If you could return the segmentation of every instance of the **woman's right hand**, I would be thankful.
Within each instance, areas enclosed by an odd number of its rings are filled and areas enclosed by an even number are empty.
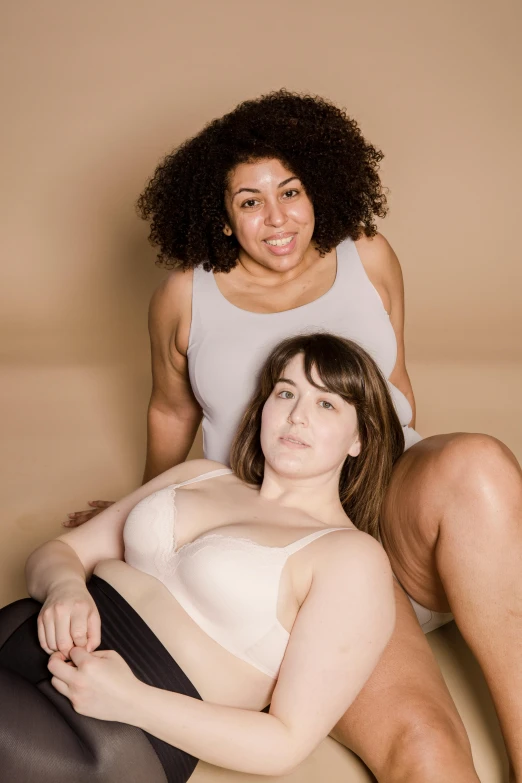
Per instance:
[[[76,580],[72,580],[51,588],[39,614],[37,622],[38,636],[41,647],[50,655],[58,650],[68,658],[72,647],[83,647],[89,652],[94,651],[99,645],[101,641],[101,622],[97,607],[86,587]]]
[[[91,506],[91,509],[69,513],[68,518],[63,524],[64,527],[76,527],[82,525],[105,509],[113,505],[114,501],[107,501],[97,500],[95,501],[88,501],[88,505]]]

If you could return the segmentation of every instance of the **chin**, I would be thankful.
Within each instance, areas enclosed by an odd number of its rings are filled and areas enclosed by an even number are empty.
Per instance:
[[[284,478],[303,478],[309,474],[309,469],[303,461],[291,456],[288,456],[279,454],[268,460],[271,467],[278,475]]]

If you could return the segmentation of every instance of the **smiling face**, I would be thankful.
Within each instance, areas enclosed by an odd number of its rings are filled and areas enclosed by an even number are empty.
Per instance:
[[[233,233],[240,244],[240,260],[250,260],[275,271],[288,271],[296,267],[310,248],[315,224],[313,206],[297,176],[276,159],[266,159],[255,162],[239,164],[230,174],[225,197],[225,205],[229,221],[224,233]]]
[[[261,445],[266,462],[278,475],[289,478],[308,478],[340,472],[347,456],[356,457],[360,451],[356,409],[338,395],[321,389],[321,380],[316,371],[312,369],[312,379],[317,386],[310,383],[306,377],[302,354],[297,354],[288,364],[265,404],[262,412]]]

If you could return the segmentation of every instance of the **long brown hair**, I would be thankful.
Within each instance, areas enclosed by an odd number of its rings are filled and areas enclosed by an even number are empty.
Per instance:
[[[356,343],[328,333],[314,333],[285,339],[274,349],[261,369],[257,388],[244,414],[231,448],[231,467],[239,478],[248,483],[260,485],[263,479],[265,459],[260,442],[262,408],[288,363],[298,354],[303,354],[306,379],[313,385],[318,386],[312,379],[312,370],[315,369],[325,389],[340,396],[356,409],[361,450],[358,457],[347,456],[341,471],[339,487],[340,500],[347,515],[358,528],[374,536],[378,536],[380,511],[393,466],[404,450],[404,435],[385,380],[374,360]]]

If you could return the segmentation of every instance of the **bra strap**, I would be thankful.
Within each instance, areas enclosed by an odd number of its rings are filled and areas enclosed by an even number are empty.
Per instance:
[[[182,482],[178,484],[170,485],[175,489],[186,486],[191,484],[196,483],[224,475],[232,474],[233,470],[227,468],[223,468],[205,473]]]
[[[317,531],[302,538],[301,538],[285,547],[284,548],[288,555],[289,556],[303,548],[313,541],[331,532],[343,530],[349,531],[356,530],[356,528],[339,527],[341,528],[333,528]]]

